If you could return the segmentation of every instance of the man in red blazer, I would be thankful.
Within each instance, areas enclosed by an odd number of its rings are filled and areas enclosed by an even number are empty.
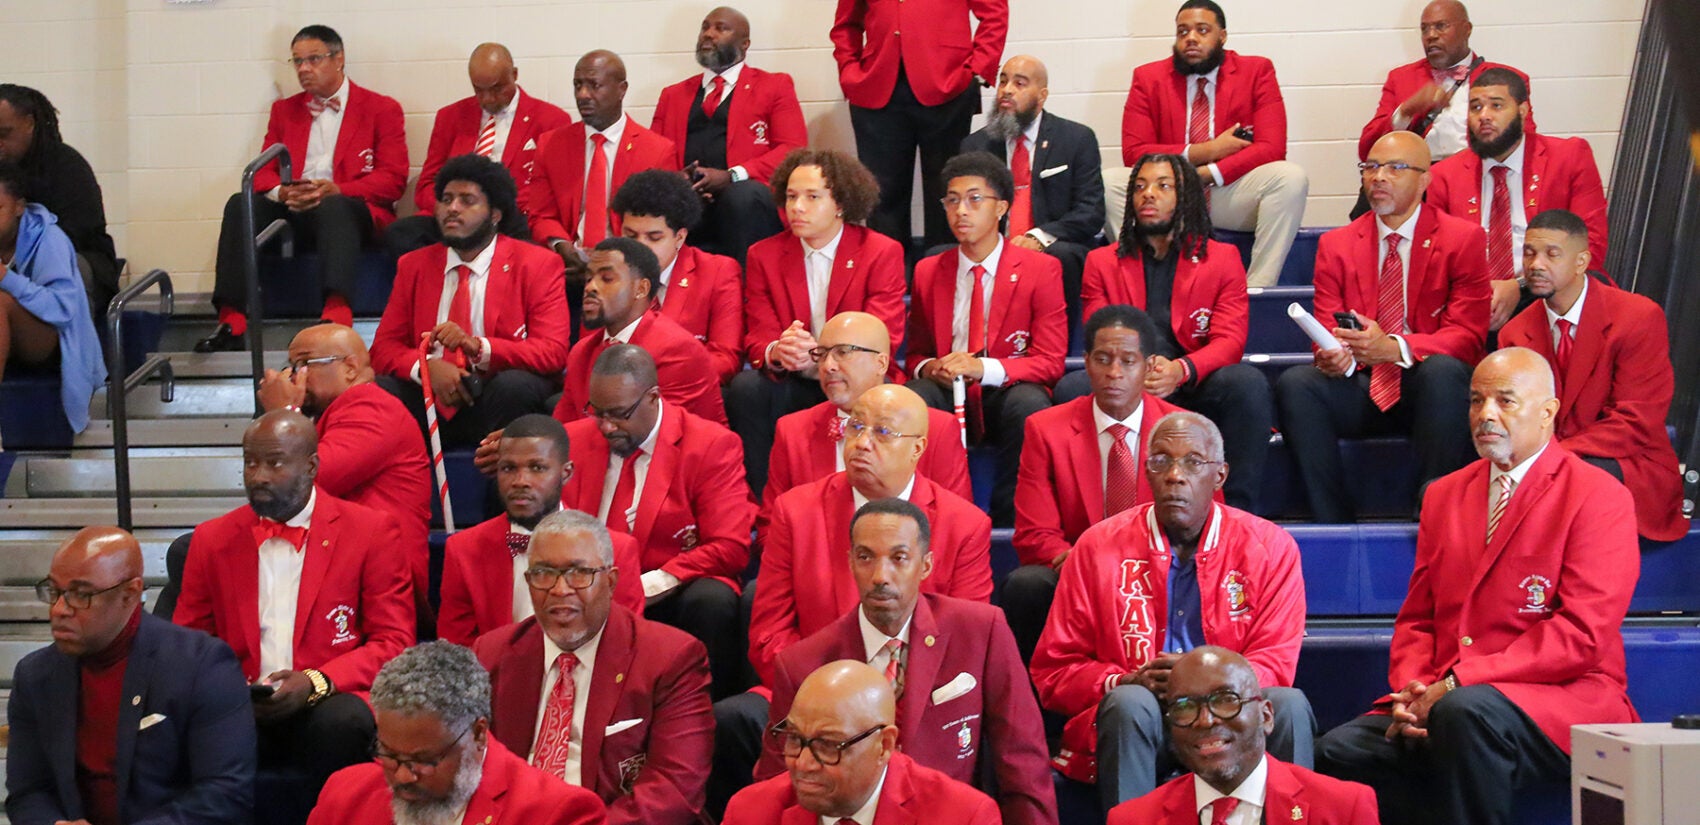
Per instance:
[[[1426,203],[1482,226],[1487,233],[1487,255],[1494,296],[1489,329],[1498,330],[1514,314],[1534,302],[1523,282],[1523,240],[1529,221],[1547,209],[1565,209],[1580,216],[1587,227],[1591,261],[1603,265],[1607,249],[1607,206],[1598,166],[1585,138],[1562,138],[1536,134],[1526,123],[1529,117],[1528,85],[1518,73],[1505,67],[1483,71],[1473,80],[1469,95],[1469,149],[1434,165]]]
[[[708,349],[709,359],[723,386],[743,367],[743,273],[739,261],[686,244],[703,213],[703,200],[679,174],[663,170],[646,170],[633,174],[616,192],[611,207],[620,218],[622,236],[639,241],[653,252],[661,269],[654,301],[660,312],[686,330]]]
[[[744,789],[731,799],[722,825],[814,825],[818,822],[896,823],[925,822],[946,825],[994,825],[1003,821],[995,803],[986,794],[941,772],[923,766],[897,749],[901,732],[894,690],[881,672],[857,660],[831,662],[808,676],[798,688],[789,716],[769,733],[779,740],[789,775],[774,777]]]
[[[375,680],[371,699],[377,721],[371,761],[339,771],[324,788],[308,820],[309,825],[364,825],[450,821],[502,825],[599,825],[608,822],[602,802],[592,792],[562,783],[535,768],[490,736],[491,679],[470,651],[442,640],[411,648],[384,666]]]
[[[642,348],[653,359],[664,399],[719,425],[727,425],[726,411],[716,376],[704,367],[710,355],[701,342],[655,307],[654,297],[661,291],[660,266],[652,250],[637,240],[625,237],[606,238],[591,250],[582,308],[583,328],[588,332],[575,343],[568,355],[564,390],[553,413],[563,424],[586,417],[592,366],[598,356],[614,343],[626,343]]]
[[[817,380],[816,363],[811,355],[827,319],[844,311],[863,311],[880,317],[891,333],[891,348],[900,349],[903,345],[905,280],[904,246],[862,225],[875,205],[880,188],[866,168],[849,155],[833,150],[801,149],[788,155],[774,174],[774,198],[783,203],[790,231],[757,243],[748,251],[745,302],[744,356],[755,369],[735,375],[727,390],[727,405],[733,412],[733,427],[745,445],[747,473],[754,492],[762,492],[777,419],[824,401]],[[890,380],[902,380],[902,372],[892,364]]]
[[[1304,213],[1309,186],[1305,171],[1287,159],[1287,116],[1273,65],[1267,58],[1241,55],[1224,47],[1228,30],[1222,8],[1212,0],[1185,0],[1175,18],[1176,34],[1172,57],[1135,68],[1122,119],[1122,159],[1130,168],[1139,157],[1153,153],[1182,155],[1197,167],[1200,180],[1210,191],[1209,213],[1213,226],[1256,233],[1247,280],[1253,286],[1275,286]],[[1107,188],[1108,219],[1119,226],[1126,187],[1113,180]]]
[[[741,264],[750,245],[783,230],[770,189],[773,174],[786,154],[809,144],[807,129],[791,75],[749,67],[744,61],[751,42],[749,19],[737,10],[722,6],[711,10],[703,20],[695,49],[696,62],[705,70],[662,90],[650,128],[673,142],[678,152],[677,160],[703,201],[704,222],[697,227],[697,242],[705,248],[736,258]]]
[[[1554,208],[1532,218],[1524,245],[1525,272],[1531,293],[1543,302],[1522,312],[1500,331],[1501,345],[1531,348],[1548,360],[1557,376],[1561,404],[1555,430],[1561,446],[1624,482],[1634,495],[1639,534],[1654,541],[1675,541],[1687,533],[1690,524],[1682,514],[1682,481],[1678,460],[1664,428],[1674,390],[1666,315],[1654,301],[1588,278],[1590,231],[1579,215]]]
[[[1419,467],[1419,493],[1428,482],[1469,462],[1469,434],[1465,426],[1469,369],[1482,355],[1488,320],[1489,291],[1481,227],[1423,205],[1422,198],[1430,177],[1427,145],[1413,132],[1394,132],[1380,139],[1362,166],[1373,212],[1324,235],[1319,243],[1315,274],[1315,316],[1325,324],[1332,322],[1340,348],[1315,352],[1315,365],[1285,370],[1275,385],[1280,427],[1295,460],[1316,522],[1350,523],[1356,520],[1338,440],[1392,432],[1409,434]]]
[[[436,212],[444,241],[406,255],[399,261],[396,282],[373,340],[372,357],[378,383],[404,403],[423,428],[425,417],[422,381],[430,380],[439,412],[440,433],[445,445],[471,444],[523,414],[545,411],[567,359],[568,327],[562,295],[562,267],[549,252],[511,237],[520,220],[513,182],[504,168],[490,159],[465,154],[444,165],[435,182],[441,194]],[[423,375],[420,370],[419,346],[427,335],[433,347]]]
[[[950,216],[958,247],[921,261],[916,267],[910,307],[911,336],[906,357],[911,387],[934,409],[953,410],[953,380],[966,382],[966,419],[974,440],[998,445],[998,473],[990,501],[993,522],[1004,527],[1014,522],[1013,498],[1026,418],[1050,406],[1050,390],[1062,375],[1067,346],[1066,302],[1062,294],[1060,265],[1055,258],[1004,241],[999,228],[1015,191],[1009,168],[987,152],[969,152],[946,163],[944,211]]]
[[[451,535],[445,548],[441,584],[441,605],[437,627],[439,638],[469,646],[478,636],[533,615],[532,592],[525,586],[526,550],[539,521],[561,509],[561,490],[572,472],[569,440],[561,423],[548,416],[535,414],[520,417],[499,433],[495,465],[495,483],[506,513]],[[618,532],[612,536],[615,564],[628,574],[616,580],[613,598],[623,607],[641,615],[644,593],[638,580],[641,570],[641,548],[632,536]]]
[[[1177,697],[1166,686],[1178,656],[1201,645],[1218,645],[1244,654],[1250,661],[1275,719],[1271,750],[1284,760],[1304,767],[1311,763],[1315,720],[1303,693],[1291,687],[1304,631],[1305,595],[1297,544],[1280,526],[1212,500],[1227,477],[1219,432],[1206,417],[1185,411],[1163,417],[1151,431],[1145,470],[1156,500],[1108,518],[1084,532],[1063,568],[1051,614],[1032,659],[1031,672],[1043,707],[1070,717],[1053,764],[1075,781],[1096,782],[1104,810],[1150,792],[1175,767],[1166,745],[1170,731],[1161,710]]]
[[[993,778],[1004,822],[1013,825],[1046,825],[1057,820],[1042,719],[1009,629],[998,609],[982,603],[920,592],[921,585],[931,571],[930,528],[924,511],[905,500],[890,498],[871,501],[852,518],[850,566],[861,599],[858,607],[782,653],[776,663],[769,727],[789,717],[799,681],[823,665],[842,659],[862,661],[889,674],[903,673],[896,686],[901,745],[907,755],[964,783],[979,787],[983,777]],[[755,776],[759,780],[782,773],[785,767],[779,743],[770,737]]]
[[[616,531],[630,533],[642,546],[641,581],[646,599],[645,616],[691,632],[708,647],[716,699],[739,690],[745,651],[738,634],[739,584],[749,561],[751,529],[757,509],[742,475],[742,448],[737,438],[723,427],[662,399],[652,358],[639,347],[616,343],[596,359],[589,386],[590,417],[567,424],[574,473],[563,490],[563,506],[596,515]]]
[[[394,219],[394,206],[405,188],[408,169],[403,113],[398,101],[353,84],[344,75],[344,47],[340,36],[328,26],[309,25],[294,35],[290,57],[303,92],[273,102],[262,147],[284,142],[292,159],[294,181],[282,187],[276,165],[259,170],[254,179],[254,211],[257,228],[281,218],[290,222],[301,241],[309,242],[319,256],[319,284],[326,294],[322,318],[345,325],[353,323],[347,297],[353,291],[360,248]],[[226,202],[216,256],[213,301],[219,312],[219,324],[212,334],[194,344],[197,352],[235,351],[245,348],[247,293],[244,257],[252,238],[245,237],[240,191]]]
[[[173,622],[218,636],[232,647],[247,679],[272,691],[254,696],[262,767],[289,764],[307,774],[315,792],[334,771],[368,758],[374,720],[362,697],[381,665],[413,643],[415,619],[408,558],[399,549],[398,529],[388,514],[317,493],[314,482],[319,465],[313,424],[298,412],[280,410],[264,414],[249,426],[243,437],[244,483],[249,504],[197,527],[192,534]],[[298,741],[314,742],[312,748],[291,748]]]
[[[610,533],[599,520],[583,512],[557,512],[540,522],[526,556],[534,617],[482,636],[472,647],[490,673],[494,711],[492,732],[511,752],[528,755],[532,764],[566,781],[595,792],[609,807],[609,822],[619,825],[687,825],[701,821],[714,729],[708,694],[708,664],[704,647],[684,631],[639,617],[613,602],[620,570],[615,569]]]
[[[1164,710],[1176,758],[1189,772],[1149,793],[1109,811],[1109,825],[1198,825],[1208,808],[1213,823],[1294,821],[1322,825],[1379,825],[1375,793],[1366,786],[1333,779],[1268,756],[1265,742],[1275,723],[1270,703],[1262,699],[1256,671],[1244,657],[1226,648],[1203,646],[1177,659],[1167,685],[1173,698]]]
[[[1469,421],[1480,460],[1433,483],[1425,497],[1410,588],[1396,620],[1390,655],[1389,693],[1374,711],[1332,730],[1319,741],[1318,762],[1324,773],[1374,786],[1387,823],[1445,822],[1478,825],[1512,822],[1513,791],[1567,784],[1572,725],[1638,722],[1627,692],[1621,628],[1638,578],[1640,560],[1631,493],[1607,473],[1575,456],[1552,438],[1560,407],[1548,363],[1533,350],[1511,347],[1488,356],[1473,372]]]
[[[525,184],[530,179],[539,141],[545,133],[572,122],[570,115],[555,105],[524,93],[518,83],[518,70],[508,49],[500,43],[484,43],[475,48],[469,60],[468,75],[474,94],[441,108],[436,113],[425,158],[414,188],[415,215],[397,220],[385,233],[386,245],[395,257],[442,240],[434,218],[436,199],[434,180],[449,158],[472,153],[501,162],[525,194]]]
[[[928,246],[950,241],[946,218],[931,208],[944,194],[939,175],[946,161],[958,152],[969,131],[971,117],[980,112],[980,86],[994,86],[1009,26],[1008,0],[839,0],[830,34],[841,87],[849,103],[858,154],[879,181],[879,204],[869,226],[906,246],[911,238],[911,200],[916,155],[919,150],[925,237]],[[978,23],[970,32],[969,15]]]

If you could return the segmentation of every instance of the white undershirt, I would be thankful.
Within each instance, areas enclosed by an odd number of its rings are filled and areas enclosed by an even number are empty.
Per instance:
[[[269,538],[258,546],[258,603],[260,638],[260,680],[278,671],[294,670],[294,632],[306,546],[297,549],[281,538]],[[302,510],[284,524],[289,527],[309,528],[316,501],[315,487]]]
[[[1258,765],[1231,794],[1222,794],[1195,774],[1193,775],[1196,805],[1198,809],[1198,822],[1202,825],[1213,825],[1212,803],[1218,798],[1231,797],[1239,800],[1239,804],[1226,819],[1227,825],[1259,825],[1263,820],[1263,811],[1267,791],[1268,759],[1266,755],[1259,760]]]
[[[805,241],[799,241],[803,246],[806,279],[810,313],[810,330],[812,335],[819,336],[827,318],[827,305],[830,295],[830,282],[837,251],[844,233],[842,225],[837,234],[828,242],[818,249],[811,249]]]
[[[1467,78],[1453,92],[1445,109],[1435,117],[1424,139],[1431,150],[1432,161],[1436,163],[1467,148],[1469,82]],[[1407,130],[1411,124],[1411,120],[1403,117],[1396,108],[1390,120],[1394,131]],[[1475,54],[1471,51],[1461,60],[1448,68],[1467,66],[1474,62]]]
[[[579,660],[571,675],[574,683],[574,700],[564,780],[571,785],[580,785],[582,780],[582,746],[585,716],[595,662],[602,628],[598,628],[594,635],[573,652]],[[541,738],[541,730],[557,675],[554,665],[559,655],[564,652],[545,633],[543,655],[544,677],[532,740],[532,752],[528,757],[528,762],[536,758],[536,742]]]
[[[853,505],[852,513],[858,511],[870,501],[859,489],[852,485]],[[914,488],[916,475],[912,474],[904,488],[896,497],[905,501],[910,500]]]
[[[1509,470],[1502,470],[1490,461],[1489,466],[1490,473],[1487,496],[1488,513],[1491,514],[1498,496],[1497,481],[1502,475],[1509,475],[1513,483],[1511,494],[1513,499],[1516,494],[1516,490],[1529,470],[1535,462],[1544,452],[1550,441],[1535,453]]]
[[[907,618],[896,636],[887,636],[870,622],[863,608],[858,607],[857,611],[858,623],[864,647],[865,659],[870,666],[883,673],[889,662],[890,656],[885,650],[885,645],[894,638],[906,647],[909,642],[913,613]]]

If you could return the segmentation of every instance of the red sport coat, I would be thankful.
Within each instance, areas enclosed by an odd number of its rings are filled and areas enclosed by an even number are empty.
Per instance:
[[[1379,825],[1379,811],[1374,791],[1367,786],[1322,775],[1298,766],[1286,763],[1266,754],[1268,769],[1265,789],[1264,820],[1268,822],[1289,821],[1320,825]],[[1187,773],[1168,782],[1148,794],[1115,806],[1108,815],[1108,825],[1197,825],[1200,819],[1193,773]]]
[[[1555,432],[1564,448],[1578,455],[1616,459],[1634,496],[1639,534],[1656,541],[1675,541],[1687,534],[1689,523],[1681,513],[1682,483],[1678,460],[1664,427],[1675,388],[1665,313],[1657,304],[1643,296],[1590,281],[1583,305],[1581,322],[1575,329],[1569,369],[1559,376],[1561,406]],[[1536,302],[1505,325],[1498,336],[1501,347],[1520,346],[1536,350],[1558,369],[1544,302]]]
[[[511,555],[505,542],[510,522],[505,514],[448,536],[445,550],[437,624],[438,638],[468,646],[481,635],[512,623],[514,578]],[[634,538],[625,533],[611,533],[615,565],[621,572],[614,590],[614,602],[641,616],[644,600],[641,584],[641,549]]]
[[[395,425],[412,419],[404,404],[373,382],[351,386],[329,404],[317,419],[319,467],[316,484],[332,496],[388,513],[394,520],[411,569],[415,594],[424,593],[428,583],[428,532],[431,515],[431,471],[423,435],[418,428]]]
[[[986,794],[941,772],[923,766],[899,750],[890,754],[884,782],[876,806],[874,825],[913,825],[924,822],[930,825],[998,825],[1003,821],[997,806]],[[798,803],[789,775],[780,775],[746,787],[731,798],[721,825],[818,825],[821,817]]]
[[[1425,59],[1419,59],[1411,63],[1396,67],[1388,73],[1375,114],[1365,126],[1361,134],[1358,150],[1360,160],[1364,160],[1376,141],[1392,131],[1392,118],[1400,105],[1425,86],[1433,82],[1432,70]],[[1471,81],[1482,72],[1492,68],[1507,69],[1517,73],[1527,86],[1531,81],[1524,73],[1510,66],[1485,61],[1470,73]],[[1532,111],[1525,124],[1526,129],[1533,131],[1535,124]],[[1468,95],[1469,87],[1467,83],[1455,93]]]
[[[1540,135],[1528,130],[1524,139],[1524,167],[1522,178],[1525,217],[1531,220],[1542,211],[1558,208],[1569,210],[1582,218],[1587,228],[1593,269],[1603,269],[1608,245],[1607,204],[1601,179],[1590,144],[1582,137],[1565,138]],[[1465,150],[1434,164],[1425,202],[1480,226],[1482,210],[1492,204],[1480,204],[1484,160],[1473,151]],[[1513,253],[1521,256],[1520,248]]]
[[[835,258],[828,289],[825,318],[847,311],[864,311],[879,317],[887,325],[892,353],[901,352],[904,336],[905,267],[903,247],[895,241],[860,225],[845,224]],[[744,341],[745,357],[756,370],[767,367],[766,350],[794,320],[809,324],[811,317],[802,241],[787,231],[751,245],[746,256],[745,328]],[[894,360],[887,378],[898,382],[903,377]]]
[[[1050,389],[1062,375],[1068,346],[1067,315],[1059,262],[1052,256],[1004,243],[995,274],[986,332],[986,356],[1001,361],[1006,373],[1006,385],[1027,381]],[[910,305],[910,337],[905,364],[912,375],[923,361],[952,352],[952,329],[959,251],[955,247],[917,263]]]
[[[386,513],[339,500],[319,489],[307,537],[295,620],[293,669],[319,669],[342,692],[365,694],[380,667],[415,641],[415,614],[408,560],[396,550],[400,540],[394,522]],[[258,597],[258,545],[252,533],[260,518],[246,505],[198,526],[192,535],[173,621],[220,638],[231,646],[249,682],[271,675],[260,671],[260,639]]]
[[[1249,304],[1244,266],[1234,246],[1208,239],[1205,256],[1177,260],[1170,304],[1170,326],[1200,380],[1224,366],[1240,363],[1246,346],[1249,327]],[[1117,245],[1098,248],[1087,255],[1082,284],[1082,322],[1103,306],[1119,304],[1145,309],[1147,304],[1142,255],[1121,256]]]
[[[759,70],[746,63],[740,71],[737,88],[731,90],[727,123],[726,162],[729,167],[742,165],[752,180],[768,183],[781,160],[791,151],[808,145],[808,132],[793,81],[789,74]],[[677,149],[675,163],[682,169],[690,115],[704,76],[699,73],[661,90],[650,129],[671,141]]]
[[[1091,394],[1031,415],[1027,420],[1015,494],[1016,526],[1013,545],[1022,565],[1050,564],[1060,555],[1069,551],[1085,529],[1104,519],[1104,473]],[[1136,504],[1154,500],[1144,469],[1149,435],[1163,416],[1183,409],[1144,392],[1140,420],[1139,448],[1135,463],[1137,478]]]
[[[524,199],[532,237],[537,243],[546,244],[552,239],[565,239],[578,243],[577,233],[584,201],[587,128],[583,122],[574,122],[549,132],[540,140],[530,180],[519,182],[527,189]],[[620,147],[616,150],[608,201],[631,174],[648,169],[678,170],[677,151],[671,141],[643,127],[627,115],[622,114],[626,119]],[[613,234],[618,234],[620,224],[618,215],[610,215]]]
[[[468,803],[462,822],[492,825],[602,825],[608,821],[602,802],[590,791],[563,783],[535,768],[492,737],[488,739],[481,781]],[[381,767],[372,761],[345,768],[329,777],[308,820],[308,825],[380,825],[394,822],[391,804],[393,796]]]
[[[827,477],[837,472],[837,458],[843,443],[830,440],[829,431],[840,410],[831,402],[826,401],[809,408],[781,417],[776,426],[767,482],[763,492],[760,531],[779,495],[795,487]],[[974,501],[960,429],[953,414],[928,408],[928,442],[917,466],[917,473],[966,500]]]
[[[1423,208],[1417,217],[1406,280],[1406,319],[1411,331],[1403,336],[1416,362],[1437,354],[1450,355],[1472,366],[1484,356],[1491,292],[1488,281],[1485,234],[1481,227],[1431,208]],[[1314,276],[1314,316],[1329,320],[1335,312],[1354,310],[1374,321],[1379,301],[1378,216],[1368,213],[1349,224],[1327,232],[1319,240]]]
[[[850,525],[854,512],[853,490],[846,473],[839,472],[812,483],[794,488],[776,500],[767,530],[762,536],[761,570],[750,622],[750,657],[763,684],[774,685],[774,661],[782,651],[856,608],[861,600],[850,569]],[[909,500],[926,513],[931,529],[932,574],[922,582],[921,591],[986,602],[992,595],[989,517],[973,504],[917,474]]]
[[[1256,167],[1287,158],[1287,115],[1273,64],[1268,58],[1242,55],[1227,49],[1217,76],[1213,137],[1235,123],[1251,126],[1255,132],[1251,145],[1217,162],[1218,170],[1225,184],[1231,184]],[[1196,93],[1196,80],[1176,71],[1170,56],[1135,68],[1124,108],[1122,124],[1122,164],[1129,166],[1146,153],[1184,154],[1190,118],[1190,105]]]
[[[898,716],[903,752],[960,782],[977,786],[982,776],[995,777],[1000,808],[1006,825],[1048,825],[1058,820],[1043,723],[1012,634],[998,607],[934,594],[922,594],[912,615],[905,664],[905,691],[899,699]],[[778,659],[769,716],[770,726],[787,719],[799,683],[817,668],[840,659],[866,659],[857,608],[782,653]],[[786,764],[772,737],[764,737],[764,751],[755,775],[758,780],[783,774]],[[972,682],[956,682],[966,675]]]
[[[485,289],[483,329],[490,348],[488,371],[494,373],[509,369],[521,369],[547,376],[559,374],[567,362],[570,320],[565,299],[564,270],[560,257],[541,247],[498,235]],[[374,371],[406,378],[417,364],[421,336],[436,326],[445,277],[448,248],[440,243],[406,254],[398,261],[396,281],[372,342],[371,353]]]
[[[439,109],[436,114],[425,159],[415,186],[414,202],[419,214],[434,214],[436,199],[434,191],[435,177],[449,158],[473,153],[485,114],[476,97],[467,97]],[[548,132],[573,122],[571,116],[561,108],[522,91],[517,92],[518,97],[508,137],[499,161],[509,172],[519,189],[521,211],[525,211],[524,198],[540,139]]]
[[[706,347],[688,331],[652,308],[643,314],[629,341],[649,353],[654,361],[664,398],[722,426],[729,424],[717,376],[704,368],[710,357]],[[585,330],[569,351],[563,393],[553,413],[555,418],[565,424],[585,417],[584,408],[588,401],[588,388],[595,360],[608,346],[608,329]]]
[[[687,823],[701,820],[713,747],[714,721],[710,700],[707,655],[702,643],[683,631],[636,616],[616,605],[603,625],[584,714],[580,786],[596,793],[608,806],[609,822],[618,825],[645,823]],[[544,634],[534,617],[479,637],[472,648],[491,676],[492,734],[514,753],[531,753],[544,675]],[[610,728],[630,721],[637,722],[609,733]]]
[[[748,563],[750,536],[756,508],[745,480],[741,441],[727,429],[666,402],[632,532],[642,547],[642,572],[661,569],[685,582],[704,576],[721,578],[735,587]],[[611,453],[595,419],[581,419],[566,425],[575,472],[563,490],[563,506],[593,514],[598,513]]]
[[[1415,565],[1407,595],[1394,624],[1389,681],[1396,691],[1414,679],[1429,685],[1451,672],[1462,685],[1491,684],[1522,710],[1561,748],[1569,754],[1571,725],[1638,722],[1626,690],[1625,657],[1620,629],[1638,578],[1640,559],[1631,493],[1607,473],[1583,461],[1555,442],[1550,442],[1515,489],[1491,542],[1487,542],[1489,463],[1481,459],[1433,482],[1425,494],[1420,518]]]
[[[348,100],[344,102],[336,146],[333,151],[332,179],[344,195],[364,201],[371,215],[374,229],[381,230],[395,219],[395,205],[405,189],[409,166],[402,107],[396,100],[364,88],[348,80]],[[297,179],[306,160],[313,115],[306,108],[312,96],[305,91],[273,101],[262,148],[282,141],[288,148]],[[266,192],[281,183],[276,163],[257,171],[254,182],[255,192]]]
[[[873,109],[882,108],[889,102],[901,67],[916,98],[923,106],[939,106],[965,91],[977,76],[993,87],[1005,45],[1009,13],[1007,0],[839,0],[830,34],[841,87],[851,105]],[[971,33],[968,18],[971,13],[978,24]]]
[[[743,367],[743,272],[736,259],[707,252],[692,246],[680,248],[660,304],[661,313],[685,329],[707,348],[710,361],[722,384],[726,383]]]

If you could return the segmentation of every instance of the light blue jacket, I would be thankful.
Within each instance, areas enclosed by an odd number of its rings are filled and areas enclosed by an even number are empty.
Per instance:
[[[101,345],[92,321],[86,295],[72,243],[57,225],[57,218],[41,204],[30,202],[21,218],[15,258],[0,279],[0,289],[12,295],[26,311],[57,329],[61,360],[61,398],[67,420],[74,431],[81,432],[88,425],[90,401],[95,389],[104,384],[107,375]]]

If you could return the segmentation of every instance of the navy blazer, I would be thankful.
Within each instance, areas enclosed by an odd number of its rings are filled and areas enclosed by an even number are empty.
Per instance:
[[[1037,135],[1037,146],[1031,158],[1032,215],[1035,226],[1061,240],[1092,247],[1106,220],[1105,192],[1099,143],[1092,128],[1047,111],[1042,114]],[[1005,141],[992,136],[983,128],[967,136],[961,144],[961,151],[986,151],[1007,163]]]
[[[126,823],[238,825],[252,820],[257,747],[255,724],[246,682],[229,646],[211,636],[158,619],[144,611],[125,669],[123,696],[119,711],[116,768],[120,819]],[[53,821],[82,819],[86,814],[76,783],[76,725],[80,677],[78,661],[50,646],[23,657],[16,669],[8,709],[11,731],[7,761],[7,815],[14,825],[52,825]],[[140,730],[141,723],[158,715],[164,717]]]

